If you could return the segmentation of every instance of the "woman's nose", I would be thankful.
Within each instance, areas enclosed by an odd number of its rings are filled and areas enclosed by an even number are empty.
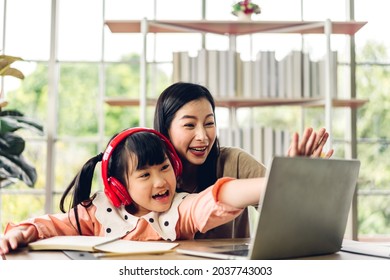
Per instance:
[[[203,140],[207,139],[207,135],[206,131],[202,126],[201,128],[197,128],[196,133],[196,139],[199,140],[203,141]]]

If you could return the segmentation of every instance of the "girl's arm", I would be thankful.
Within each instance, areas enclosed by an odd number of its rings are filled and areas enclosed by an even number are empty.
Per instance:
[[[250,205],[256,205],[259,203],[260,197],[263,198],[265,192],[266,186],[266,180],[263,176],[263,178],[258,178],[238,179],[229,181],[223,184],[217,191],[216,197],[218,201],[222,202],[234,207],[239,208],[244,208]]]
[[[42,239],[60,235],[79,235],[76,225],[74,213],[72,209],[69,213],[49,214],[27,220],[19,224],[9,223],[6,228],[4,236],[0,237],[0,254],[2,250],[4,255],[5,254],[12,250],[25,245],[38,239]],[[88,208],[78,205],[79,218],[83,235],[94,235],[96,236],[101,234],[101,224],[95,219],[95,206],[91,206]]]
[[[22,225],[14,228],[9,231],[2,237],[0,237],[0,253],[5,254],[7,254],[10,250],[14,250],[19,247],[24,246],[31,242],[36,241],[38,238],[38,232],[35,226],[29,225]]]

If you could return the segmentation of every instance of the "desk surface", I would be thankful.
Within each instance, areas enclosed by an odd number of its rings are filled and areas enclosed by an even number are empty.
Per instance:
[[[6,255],[7,260],[69,260],[70,258],[66,254],[61,251],[30,251],[26,248],[21,248]],[[99,258],[102,259],[111,259],[134,260],[204,260],[208,258],[185,255],[173,251],[162,254],[152,254],[132,255],[109,257]],[[179,241],[179,246],[175,248],[188,249],[200,246],[206,246],[210,245],[214,246],[225,245],[231,245],[249,241],[249,239],[213,239],[207,240],[193,240]],[[369,260],[382,259],[377,257],[376,257],[350,253],[340,251],[334,254],[307,257],[299,259],[322,260]]]

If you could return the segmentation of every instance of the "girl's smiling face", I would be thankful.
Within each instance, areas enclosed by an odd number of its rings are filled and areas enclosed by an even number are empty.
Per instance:
[[[169,129],[169,137],[171,141],[182,160],[195,165],[200,165],[204,163],[216,139],[216,128],[214,115],[212,107],[209,101],[205,98],[194,100],[186,104],[176,112]]]
[[[147,165],[134,171],[134,166],[138,166],[134,164],[134,160],[129,160],[129,170],[132,170],[131,174],[128,179],[129,185],[129,192],[137,211],[133,214],[136,216],[142,216],[152,211],[157,212],[165,212],[170,208],[176,189],[176,177],[170,161],[167,156],[163,163],[155,165]]]

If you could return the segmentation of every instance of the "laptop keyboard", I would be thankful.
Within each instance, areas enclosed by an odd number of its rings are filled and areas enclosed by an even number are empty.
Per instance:
[[[249,252],[249,249],[243,249],[239,250],[235,250],[227,251],[218,252],[221,254],[231,255],[240,256],[248,256]]]
[[[240,244],[236,245],[227,245],[217,246],[213,246],[213,248],[218,249],[218,253],[222,254],[240,256],[247,256],[249,253],[249,244]]]

